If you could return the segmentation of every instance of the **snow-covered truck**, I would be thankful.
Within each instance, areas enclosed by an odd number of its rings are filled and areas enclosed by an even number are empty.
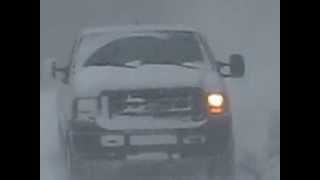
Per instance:
[[[234,142],[230,101],[223,79],[228,77],[239,78],[244,75],[244,59],[239,53],[231,55],[228,63],[216,60],[204,36],[194,29],[180,26],[163,26],[139,25],[88,29],[83,31],[75,42],[73,47],[68,66],[59,68],[56,63],[52,63],[52,75],[63,82],[58,92],[57,101],[60,140],[65,152],[66,163],[71,176],[76,178],[76,173],[79,168],[92,168],[93,166],[83,165],[98,161],[115,162],[144,161],[134,156],[146,154],[163,154],[163,159],[156,158],[155,161],[165,161],[169,163],[191,161],[193,165],[197,162],[205,162],[204,170],[206,178],[223,177],[228,180],[233,178]]]

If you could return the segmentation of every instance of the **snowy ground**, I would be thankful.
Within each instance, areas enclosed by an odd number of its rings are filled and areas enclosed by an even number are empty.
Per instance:
[[[57,128],[57,120],[55,114],[54,115],[53,103],[55,99],[55,94],[54,90],[49,89],[45,90],[42,90],[40,94],[40,180],[65,180],[64,174],[64,169],[58,141],[57,131],[56,126]]]
[[[40,114],[40,180],[67,180],[58,140],[57,131],[57,120],[54,111],[55,92],[54,88],[47,88],[40,91],[40,107],[41,105]],[[258,139],[253,137],[248,133],[246,134],[244,129],[242,132],[238,130],[238,141],[243,141],[237,143],[237,180],[280,180],[280,156],[278,152],[272,155],[272,158],[268,157],[265,146],[261,144],[262,138]],[[258,134],[262,132],[254,132],[254,130],[260,130],[253,123],[251,127],[251,132]],[[276,133],[273,132],[274,135],[278,135]],[[197,180],[202,178],[198,177]]]

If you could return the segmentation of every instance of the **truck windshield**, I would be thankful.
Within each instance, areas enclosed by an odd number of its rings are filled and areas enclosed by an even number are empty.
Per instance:
[[[202,62],[203,58],[201,47],[197,38],[195,34],[191,32],[182,32],[164,31],[166,32],[160,31],[162,32],[142,33],[136,35],[128,37],[118,39],[110,42],[98,49],[88,58],[84,64],[85,67],[90,66],[121,66],[134,61],[138,61],[144,64],[164,64],[181,65],[185,63]]]

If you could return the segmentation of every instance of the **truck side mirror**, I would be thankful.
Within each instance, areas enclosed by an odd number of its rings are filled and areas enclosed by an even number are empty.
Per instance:
[[[54,80],[55,78],[56,80],[57,74],[56,75],[57,71],[56,63],[54,60],[51,64],[51,74]]]
[[[68,67],[57,67],[56,62],[57,61],[53,61],[51,65],[51,74],[54,79],[58,79],[62,81],[63,83],[67,83],[68,77]],[[60,78],[57,77],[59,73],[60,75],[61,73]]]
[[[245,70],[245,65],[243,56],[239,54],[232,54],[229,59],[230,66],[231,76],[235,78],[240,78],[244,76]]]
[[[245,65],[243,56],[239,54],[232,54],[229,59],[229,63],[219,62],[218,63],[218,70],[220,74],[224,77],[240,78],[244,76],[245,70]]]

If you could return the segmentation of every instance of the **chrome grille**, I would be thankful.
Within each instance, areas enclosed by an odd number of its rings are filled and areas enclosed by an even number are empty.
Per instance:
[[[200,88],[170,88],[166,89],[155,89],[133,90],[127,90],[108,92],[103,93],[104,96],[108,96],[108,109],[110,118],[117,116],[125,115],[136,116],[155,116],[159,117],[164,116],[187,116],[198,117],[202,114],[203,104],[203,94]]]

